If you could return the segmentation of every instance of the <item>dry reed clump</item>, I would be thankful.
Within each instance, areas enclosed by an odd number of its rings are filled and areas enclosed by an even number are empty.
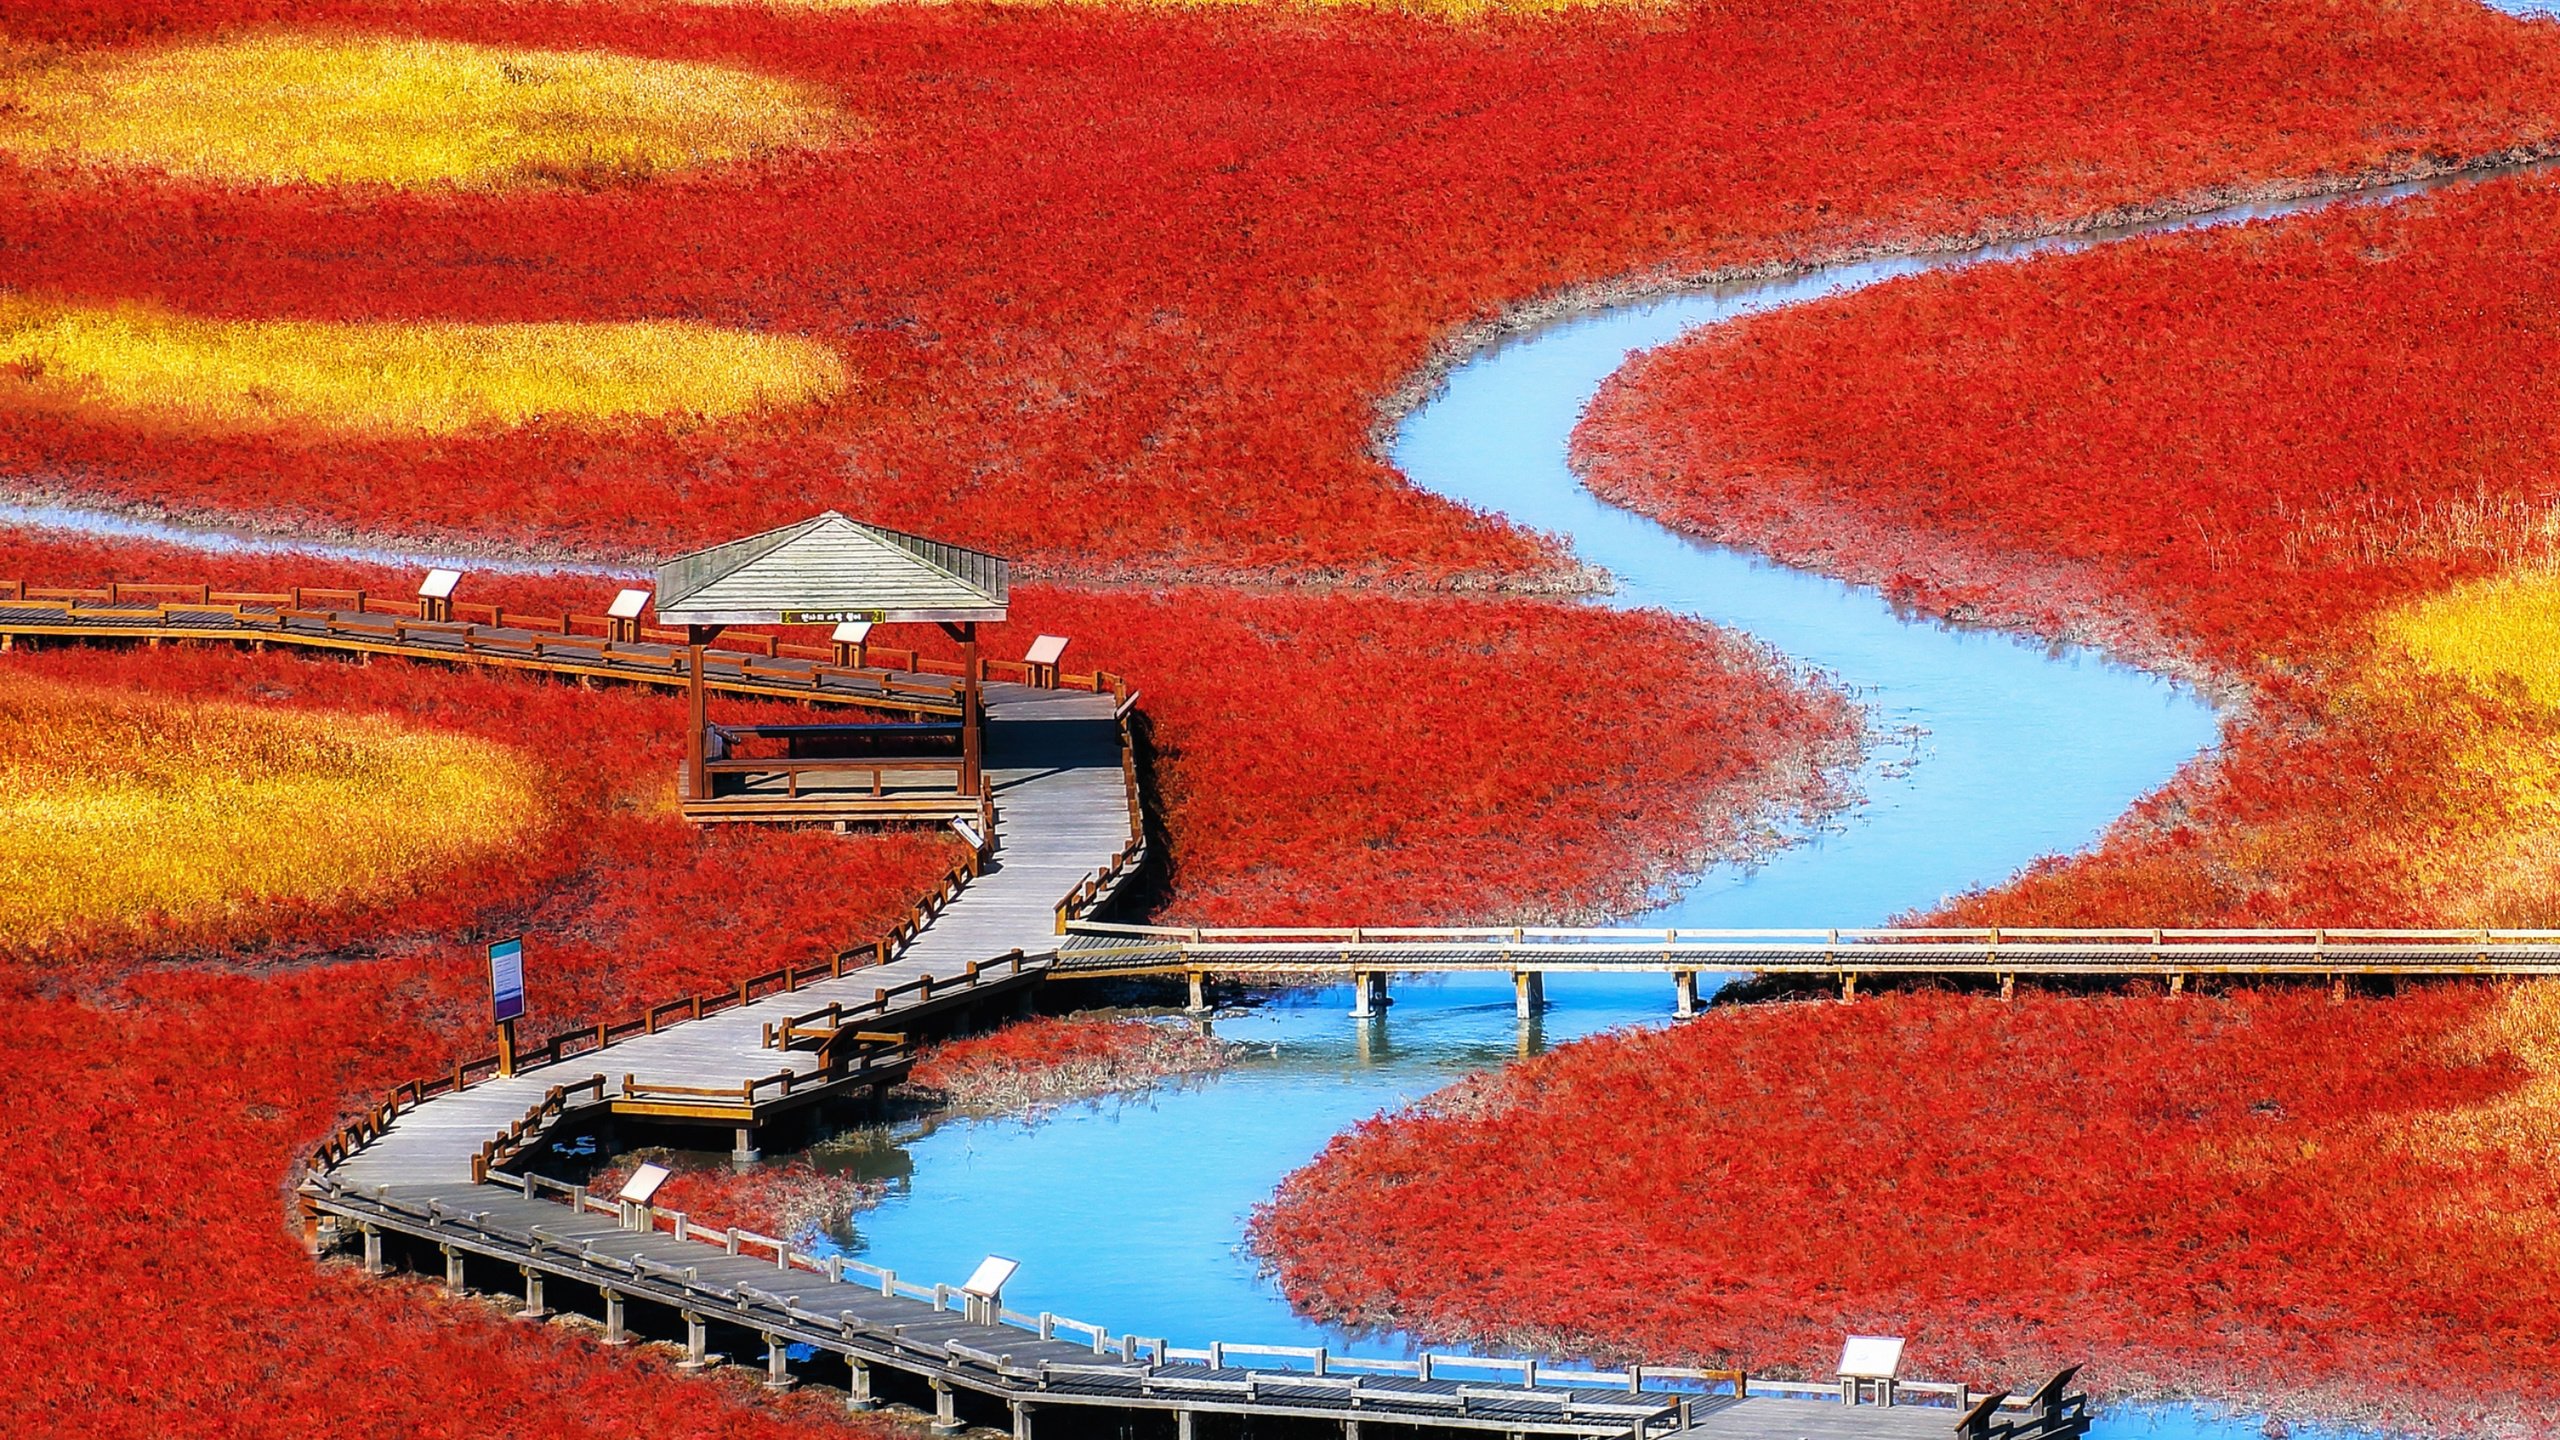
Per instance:
[[[939,1046],[919,1060],[910,1089],[952,1110],[984,1114],[1026,1111],[1109,1094],[1141,1093],[1169,1080],[1212,1073],[1229,1067],[1243,1048],[1188,1025],[1125,1017],[1102,1019],[1068,1017],[1034,1019]]]
[[[595,422],[669,416],[717,418],[824,400],[846,389],[848,374],[834,351],[816,342],[688,321],[462,323],[233,319],[190,316],[139,303],[101,304],[0,295],[0,390],[26,402],[126,423],[214,433],[302,432],[317,440],[350,435],[443,435],[504,429],[537,421]]]
[[[198,925],[279,904],[311,905],[358,899],[490,853],[534,830],[546,814],[533,765],[495,742],[414,732],[385,717],[273,712],[240,703],[127,694],[18,676],[0,689],[0,869],[15,878],[0,891],[0,950],[31,950],[71,935]]]
[[[615,1194],[641,1164],[656,1163],[675,1170],[654,1195],[651,1203],[662,1209],[684,1212],[692,1225],[717,1229],[740,1228],[802,1244],[847,1230],[855,1215],[878,1204],[888,1191],[883,1182],[820,1169],[804,1159],[761,1165],[742,1172],[704,1166],[672,1151],[650,1149],[631,1152],[587,1182],[592,1192]]]
[[[352,183],[397,187],[620,183],[782,152],[830,147],[852,133],[850,124],[825,97],[807,86],[726,66],[417,39],[343,38],[289,31],[88,56],[23,69],[0,115],[0,149],[40,162],[156,172],[226,184]]]

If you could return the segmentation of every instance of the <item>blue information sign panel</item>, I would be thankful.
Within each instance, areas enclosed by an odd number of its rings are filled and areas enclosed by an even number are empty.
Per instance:
[[[522,961],[523,945],[520,937],[492,943],[488,949],[494,1021],[502,1023],[519,1019],[524,1012],[524,990]]]

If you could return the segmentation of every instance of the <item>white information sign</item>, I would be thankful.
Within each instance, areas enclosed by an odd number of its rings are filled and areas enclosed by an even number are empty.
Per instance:
[[[1852,1335],[1846,1338],[1837,1373],[1844,1379],[1864,1379],[1887,1380],[1898,1378],[1905,1342],[1902,1338]]]
[[[1019,1267],[1019,1262],[1003,1257],[990,1255],[983,1260],[962,1287],[964,1295],[991,1300],[998,1298],[1002,1289]]]
[[[450,598],[454,594],[462,573],[456,569],[430,569],[418,592],[421,598],[436,599]]]
[[[617,1197],[618,1201],[634,1204],[647,1204],[672,1173],[669,1168],[654,1164],[640,1165],[621,1188]]]

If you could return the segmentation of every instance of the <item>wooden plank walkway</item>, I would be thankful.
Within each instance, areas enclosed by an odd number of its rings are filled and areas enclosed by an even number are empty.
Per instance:
[[[1900,929],[1840,930],[1687,930],[1522,928],[1188,929],[1077,921],[1053,973],[1091,976],[1199,973],[1278,976],[1491,972],[1534,974],[1553,972],[1747,973],[1833,977],[1917,975],[2056,976],[2183,979],[2209,975],[2535,976],[2560,974],[2560,931]]]

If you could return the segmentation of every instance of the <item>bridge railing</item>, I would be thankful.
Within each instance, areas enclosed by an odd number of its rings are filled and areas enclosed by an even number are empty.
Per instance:
[[[2504,973],[2560,973],[2560,930],[2324,928],[2307,929],[1956,927],[1773,929],[1538,927],[1168,927],[1072,919],[1064,929],[1085,943],[1074,954],[1155,954],[1212,969],[1224,960],[1263,968],[1356,969],[1466,961],[1568,964],[1602,961],[1652,969],[1866,971],[1970,969],[1989,972]]]
[[[733,989],[679,997],[646,1008],[637,1016],[617,1022],[602,1022],[557,1033],[540,1044],[518,1049],[518,1068],[531,1070],[597,1051],[677,1023],[696,1020],[825,979],[841,978],[847,971],[888,963],[912,944],[925,925],[980,873],[991,851],[991,829],[981,829],[981,842],[877,942],[841,950],[804,966],[785,967],[744,978]],[[403,1115],[429,1101],[499,1077],[502,1058],[489,1054],[458,1060],[450,1072],[403,1083],[315,1147],[311,1164],[321,1171],[334,1168],[376,1141]],[[928,978],[896,988],[900,992],[933,982]],[[980,968],[974,962],[964,980],[973,984]]]
[[[1781,1397],[1839,1401],[1840,1384],[1751,1374],[1733,1369],[1640,1365],[1608,1370],[1519,1358],[1424,1353],[1404,1359],[1336,1354],[1328,1348],[1214,1342],[1192,1349],[1054,1314],[1001,1310],[967,1340],[928,1341],[906,1335],[906,1326],[775,1294],[752,1283],[703,1281],[680,1253],[621,1257],[587,1239],[557,1235],[536,1224],[517,1231],[493,1225],[484,1213],[364,1191],[324,1177],[317,1186],[334,1200],[514,1244],[537,1259],[551,1252],[585,1270],[658,1283],[720,1303],[751,1326],[800,1326],[812,1335],[865,1342],[933,1366],[961,1366],[1056,1394],[1084,1386],[1147,1396],[1190,1394],[1250,1402],[1285,1388],[1289,1404],[1304,1404],[1310,1392],[1339,1391],[1339,1404],[1373,1414],[1387,1406],[1465,1412],[1479,1405],[1553,1408],[1559,1417],[1687,1423],[1697,1402],[1717,1398]],[[492,1173],[489,1182],[562,1205],[576,1215],[611,1217],[621,1229],[703,1246],[706,1254],[770,1259],[778,1272],[806,1274],[966,1316],[971,1303],[957,1285],[914,1283],[890,1269],[836,1254],[813,1254],[787,1239],[740,1228],[697,1225],[684,1210],[618,1201],[577,1184],[543,1176]],[[1901,1381],[1896,1394],[1986,1415],[2034,1415],[2045,1394],[2025,1398],[1964,1383]],[[1005,1338],[1008,1331],[1089,1350],[1093,1362],[1016,1361]]]

